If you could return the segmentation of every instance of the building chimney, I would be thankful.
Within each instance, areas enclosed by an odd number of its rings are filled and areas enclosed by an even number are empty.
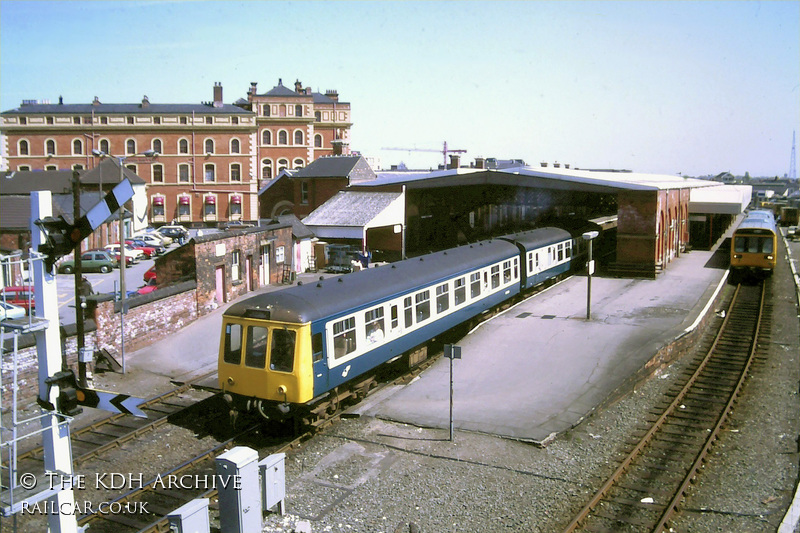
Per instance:
[[[218,108],[223,106],[223,90],[221,82],[215,82],[213,92],[214,96],[213,101],[213,107]]]
[[[475,168],[480,169],[485,169],[486,167],[485,158],[481,157],[476,157],[475,160]]]
[[[460,155],[457,154],[453,154],[449,156],[450,158],[450,163],[447,168],[450,169],[455,169],[459,168],[460,164]]]

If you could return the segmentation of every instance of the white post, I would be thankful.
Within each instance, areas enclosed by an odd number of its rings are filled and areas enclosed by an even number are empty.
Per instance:
[[[49,320],[49,327],[35,333],[39,370],[38,374],[40,398],[55,406],[60,388],[54,384],[49,391],[45,380],[61,370],[62,358],[61,349],[56,278],[51,272],[46,272],[44,261],[33,261],[34,269],[35,303],[37,317]],[[64,481],[73,474],[71,447],[68,424],[59,424],[59,417],[54,413],[42,418],[43,433],[42,433],[45,472],[58,472]],[[52,200],[50,191],[34,191],[31,197],[31,217],[32,249],[37,250],[45,241],[44,232],[32,222],[52,215]],[[78,532],[76,514],[67,512],[48,513],[48,524],[50,532],[63,533]],[[68,480],[65,489],[58,492],[48,500],[53,509],[74,509],[74,493]]]

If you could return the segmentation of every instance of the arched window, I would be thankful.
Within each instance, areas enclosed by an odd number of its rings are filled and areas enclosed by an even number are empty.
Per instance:
[[[295,106],[295,116],[300,117],[304,116],[303,115],[303,109],[302,105],[298,104],[296,105]]]
[[[189,152],[189,147],[188,140],[186,139],[180,139],[179,142],[179,153],[184,154],[188,154]]]
[[[239,154],[240,152],[240,144],[239,140],[234,138],[230,142],[230,153],[233,154]]]
[[[241,181],[241,165],[237,163],[230,164],[230,181],[234,181],[239,182]]]
[[[50,139],[49,138],[46,142],[45,149],[45,154],[49,156],[54,155],[56,155],[56,144],[54,140]]]
[[[205,151],[206,154],[213,154],[214,152],[214,143],[213,139],[206,139],[204,143]]]
[[[159,139],[153,139],[152,144],[152,150],[159,154],[163,154],[163,150],[162,141]]]
[[[314,136],[314,147],[318,148],[322,148],[323,140],[322,135],[318,134]]]
[[[29,145],[28,141],[23,139],[19,141],[18,148],[18,155],[25,156],[29,155]]]
[[[128,139],[126,142],[126,154],[136,154],[137,151],[136,146],[136,141],[133,139]]]
[[[99,150],[107,155],[110,151],[110,145],[108,140],[106,139],[101,139],[99,143]]]
[[[262,159],[262,167],[261,178],[264,180],[272,179],[273,176],[272,171],[272,164],[271,160],[267,159]]]
[[[204,182],[215,182],[215,168],[214,164],[208,163],[204,165]]]
[[[269,130],[263,130],[262,135],[262,145],[270,145],[271,143],[271,131]]]
[[[299,158],[294,160],[294,167],[295,169],[299,169],[304,167],[304,160]]]
[[[82,155],[83,153],[83,144],[81,140],[79,139],[74,139],[72,143],[72,151],[73,155]]]
[[[288,135],[286,131],[285,130],[281,130],[278,134],[278,144],[281,145],[287,145],[288,143]]]
[[[294,133],[294,144],[297,145],[303,145],[304,143],[304,136],[302,131],[297,129]]]

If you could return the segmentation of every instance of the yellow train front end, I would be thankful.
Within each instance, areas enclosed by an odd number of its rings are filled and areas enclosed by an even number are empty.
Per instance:
[[[312,365],[310,324],[300,324],[242,317],[231,317],[226,315],[223,319],[223,328],[220,345],[218,365],[219,386],[231,407],[238,411],[257,409],[263,417],[270,419],[281,418],[289,413],[293,404],[305,404],[313,398],[313,386],[314,382]]]
[[[775,233],[767,230],[752,229],[754,230],[738,230],[734,234],[731,249],[731,269],[755,272],[769,275],[774,269],[777,262],[777,238]]]

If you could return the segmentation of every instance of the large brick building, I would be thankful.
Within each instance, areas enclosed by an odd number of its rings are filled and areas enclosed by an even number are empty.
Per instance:
[[[272,178],[281,168],[294,169],[304,167],[318,157],[347,151],[350,123],[350,105],[339,101],[335,90],[322,95],[303,88],[298,81],[294,92],[279,82],[278,86],[264,94],[257,94],[256,84],[252,84],[246,99],[240,99],[234,104],[224,104],[222,84],[214,84],[212,101],[199,104],[155,104],[145,97],[138,104],[104,104],[97,97],[89,104],[43,103],[25,100],[20,107],[2,113],[0,170],[32,171],[93,168],[99,161],[97,151],[126,159],[125,166],[143,178],[147,185],[149,222],[158,225],[176,222],[189,226],[216,226],[231,220],[253,221],[258,219],[258,190],[260,180]],[[152,149],[159,154],[150,160],[135,156]]]

